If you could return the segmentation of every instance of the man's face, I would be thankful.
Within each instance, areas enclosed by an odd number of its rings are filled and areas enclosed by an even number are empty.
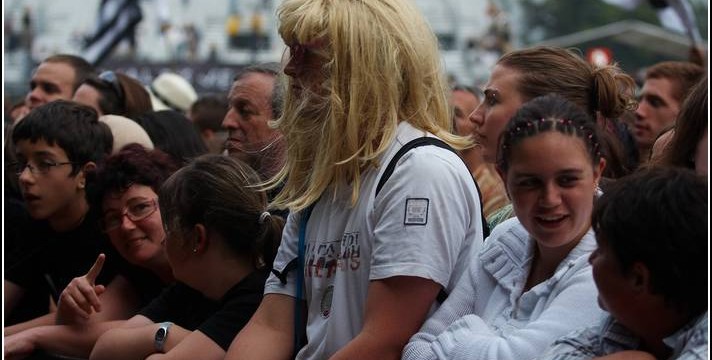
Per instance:
[[[639,300],[641,295],[634,287],[635,281],[633,281],[632,275],[623,271],[613,251],[605,240],[600,235],[597,236],[598,248],[589,255],[589,262],[592,266],[592,270],[593,278],[598,290],[598,302],[600,307],[608,312],[613,316],[621,323],[631,330],[640,330],[640,311],[636,310],[641,307],[635,302]]]
[[[221,126],[230,132],[224,146],[230,155],[235,155],[242,160],[251,163],[250,158],[259,155],[278,135],[277,130],[270,128],[268,123],[272,118],[271,97],[275,80],[271,75],[259,73],[250,73],[235,81],[229,94],[229,108]]]
[[[462,136],[469,136],[474,134],[474,123],[470,120],[469,116],[477,107],[480,101],[475,95],[468,91],[462,90],[453,90],[451,95],[450,102],[453,107],[453,117],[455,133]]]
[[[663,78],[650,78],[645,81],[641,94],[638,108],[635,113],[636,117],[633,128],[633,135],[639,147],[647,148],[651,148],[658,135],[664,130],[672,126],[679,111],[680,103],[673,96],[674,85],[669,79]]]
[[[45,62],[40,64],[30,81],[30,91],[26,97],[26,101],[31,109],[55,100],[71,100],[73,96],[73,86],[76,75],[74,68],[67,64],[62,62]]]
[[[27,140],[17,141],[16,148],[17,159],[20,164],[28,164],[19,175],[21,189],[29,214],[35,219],[47,219],[51,222],[60,220],[64,217],[75,216],[74,211],[78,202],[84,198],[84,190],[85,180],[83,170],[72,176],[73,167],[65,151],[56,144],[50,145],[42,138],[34,142]]]

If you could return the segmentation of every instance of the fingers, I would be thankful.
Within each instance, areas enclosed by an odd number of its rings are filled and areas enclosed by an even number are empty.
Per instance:
[[[94,286],[94,292],[99,296],[104,293],[105,289],[106,288],[102,285],[98,285]]]
[[[98,296],[104,291],[104,287],[101,285],[95,286],[89,283],[85,277],[79,277],[72,280],[62,293],[60,300],[62,302],[74,313],[84,318],[88,318],[94,311],[101,312],[101,303]],[[99,286],[99,294],[94,290]]]
[[[94,285],[91,285],[86,282],[81,283],[84,286],[77,287],[81,294],[81,296],[75,299],[80,305],[84,309],[90,314],[92,313],[92,308],[97,312],[101,312],[101,303],[99,298],[99,294],[96,293]]]
[[[96,279],[101,271],[105,261],[105,255],[102,253],[98,255],[97,259],[93,265],[85,276],[89,282],[90,284],[94,285],[96,280]]]
[[[58,313],[60,313],[62,318],[67,320],[77,318],[89,319],[90,313],[79,305],[69,293],[65,290],[60,297],[58,309]]]

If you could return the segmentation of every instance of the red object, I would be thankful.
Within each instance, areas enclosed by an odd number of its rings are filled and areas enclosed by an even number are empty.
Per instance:
[[[588,62],[594,65],[599,66],[603,66],[611,64],[613,59],[613,55],[611,50],[605,47],[595,47],[589,48],[586,52],[586,58]]]

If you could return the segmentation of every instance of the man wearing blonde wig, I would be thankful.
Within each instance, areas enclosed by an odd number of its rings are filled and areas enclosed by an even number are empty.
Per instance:
[[[285,186],[272,205],[289,208],[290,214],[261,306],[231,346],[226,359],[288,359],[296,353],[297,359],[399,359],[403,347],[439,303],[437,298],[450,291],[464,270],[465,259],[482,244],[483,229],[479,198],[473,181],[463,162],[451,150],[435,146],[421,146],[404,153],[381,188],[376,188],[387,166],[404,144],[421,137],[436,137],[458,150],[468,145],[465,140],[450,134],[446,83],[441,70],[436,38],[410,0],[285,0],[278,10],[280,34],[290,49],[284,71],[288,75],[285,108],[277,124],[289,144],[286,164],[270,183]]]

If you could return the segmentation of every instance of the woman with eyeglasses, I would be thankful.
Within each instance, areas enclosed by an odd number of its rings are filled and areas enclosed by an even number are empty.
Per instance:
[[[121,73],[110,71],[105,71],[95,77],[89,77],[78,87],[74,95],[73,100],[82,104],[87,105],[95,109],[99,116],[108,114],[124,116],[133,119],[145,113],[153,110],[149,94],[139,81],[127,75]]]
[[[90,195],[96,208],[101,212],[99,225],[119,254],[100,254],[94,265],[85,275],[73,279],[60,294],[58,304],[57,325],[44,326],[15,337],[7,344],[12,347],[9,354],[7,347],[5,354],[9,358],[20,358],[40,349],[47,353],[87,358],[98,337],[107,330],[121,325],[127,320],[105,321],[98,320],[96,313],[106,309],[121,307],[123,311],[123,319],[127,319],[157,296],[169,284],[174,282],[173,273],[163,248],[165,234],[158,205],[158,191],[163,182],[179,168],[170,156],[158,150],[148,150],[137,144],[130,144],[114,155],[108,157],[95,174],[96,193]],[[102,269],[105,261],[110,261],[116,264],[118,274],[109,286],[100,285],[97,279],[107,269]],[[120,296],[107,296],[117,288],[129,288]],[[31,171],[47,171],[41,164],[28,166]],[[82,324],[81,328],[59,324]]]
[[[159,193],[160,212],[166,230],[165,251],[177,282],[120,327],[111,330],[102,335],[92,350],[91,359],[147,359],[170,358],[201,359],[223,359],[231,342],[256,310],[262,298],[266,278],[275,255],[281,236],[283,220],[266,212],[267,195],[254,186],[260,182],[259,176],[246,164],[229,156],[207,155],[198,158],[174,174],[163,185]]]

